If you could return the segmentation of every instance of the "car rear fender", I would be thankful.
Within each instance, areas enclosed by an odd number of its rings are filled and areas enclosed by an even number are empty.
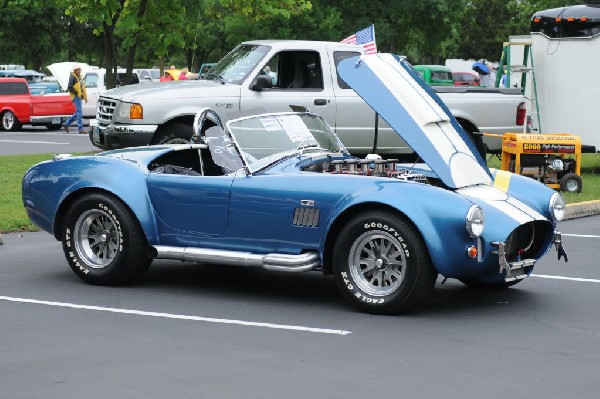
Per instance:
[[[92,164],[73,158],[74,166],[81,173],[76,177],[64,178],[63,182],[59,179],[55,184],[59,186],[57,192],[62,192],[61,196],[56,200],[57,206],[54,212],[48,210],[44,212],[54,215],[52,221],[54,235],[59,239],[62,229],[62,221],[71,204],[78,198],[93,192],[101,192],[115,197],[124,203],[133,213],[139,222],[150,244],[158,242],[158,231],[154,213],[148,194],[145,167],[141,168],[128,161],[106,157],[101,163],[97,156]],[[70,160],[58,161],[65,162]]]

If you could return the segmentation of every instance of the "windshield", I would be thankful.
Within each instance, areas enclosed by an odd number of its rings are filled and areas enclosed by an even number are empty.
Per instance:
[[[256,45],[240,45],[230,52],[213,67],[204,77],[207,79],[217,79],[225,83],[241,84],[252,71],[260,60],[267,54],[270,48],[268,46]]]
[[[301,152],[306,153],[317,151],[339,152],[346,151],[342,144],[324,120],[319,116],[308,113],[280,113],[276,114],[266,114],[233,120],[227,123],[227,129],[232,134],[240,149],[246,163],[251,171],[256,171],[274,162],[283,157],[296,154]]]

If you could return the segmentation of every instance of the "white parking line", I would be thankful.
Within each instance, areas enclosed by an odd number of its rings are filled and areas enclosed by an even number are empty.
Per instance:
[[[577,237],[586,238],[600,238],[600,235],[588,235],[570,234],[560,234],[563,236]]]
[[[534,277],[549,279],[566,280],[581,282],[587,282],[600,283],[600,279],[595,279],[577,278],[561,276],[545,275],[532,274],[529,276]]]
[[[183,320],[200,321],[215,323],[228,324],[257,327],[275,329],[290,330],[316,333],[340,335],[347,335],[352,333],[350,331],[329,329],[269,323],[254,322],[238,320],[224,319],[194,316],[155,312],[151,312],[136,310],[104,307],[83,305],[69,303],[46,301],[31,299],[0,296],[0,300],[22,303],[26,303],[77,309],[101,311],[115,313],[127,314]]]
[[[0,142],[16,143],[33,144],[46,144],[65,145],[69,145],[70,143],[49,142],[45,141],[40,141],[20,140],[0,140]]]

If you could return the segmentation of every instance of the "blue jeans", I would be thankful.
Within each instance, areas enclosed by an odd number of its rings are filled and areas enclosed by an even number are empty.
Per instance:
[[[65,123],[66,126],[70,126],[76,119],[79,130],[83,130],[83,117],[82,104],[82,100],[81,98],[77,96],[73,98],[73,102],[75,106],[75,112],[69,118]]]

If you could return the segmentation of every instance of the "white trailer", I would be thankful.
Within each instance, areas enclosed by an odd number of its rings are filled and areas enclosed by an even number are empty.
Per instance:
[[[533,129],[540,133],[568,133],[580,136],[586,152],[600,151],[600,111],[597,104],[600,99],[600,79],[596,75],[600,61],[600,5],[598,0],[587,0],[588,4],[558,8],[536,12],[532,18],[531,27],[531,57],[533,73],[529,77],[527,96],[533,99],[531,104],[532,124]]]

